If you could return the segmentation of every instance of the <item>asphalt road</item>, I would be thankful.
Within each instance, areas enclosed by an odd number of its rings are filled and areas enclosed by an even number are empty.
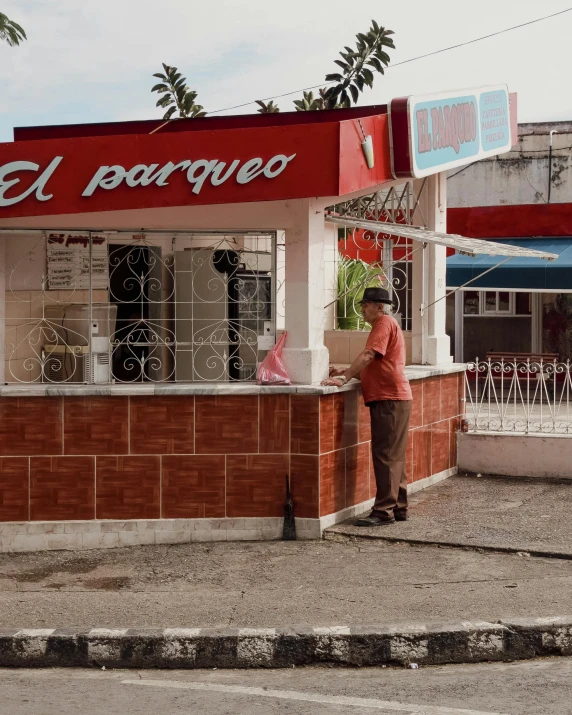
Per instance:
[[[338,713],[356,715],[378,712],[384,715],[399,713],[423,715],[568,715],[572,712],[572,658],[517,663],[438,667],[414,670],[310,668],[274,671],[94,671],[65,669],[57,670],[0,670],[1,692],[0,715],[147,715],[187,713],[206,715],[266,715],[276,713],[287,715],[332,715]]]

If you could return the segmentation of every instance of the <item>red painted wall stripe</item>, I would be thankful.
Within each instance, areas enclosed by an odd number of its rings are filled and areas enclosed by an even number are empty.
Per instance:
[[[447,232],[474,238],[528,237],[539,236],[551,237],[556,236],[572,236],[572,203],[544,204],[459,208],[449,208],[447,214]]]

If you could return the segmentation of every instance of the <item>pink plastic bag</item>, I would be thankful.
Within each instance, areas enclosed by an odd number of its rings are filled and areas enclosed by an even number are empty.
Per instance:
[[[257,384],[262,385],[289,385],[291,382],[282,359],[282,353],[286,338],[287,333],[284,332],[269,352],[260,365],[257,372]]]

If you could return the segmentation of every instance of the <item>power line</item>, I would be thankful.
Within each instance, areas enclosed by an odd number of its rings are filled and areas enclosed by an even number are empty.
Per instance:
[[[471,40],[424,54],[390,65],[389,69],[442,53],[491,38],[505,33],[549,19],[572,11],[572,7],[525,23],[514,26]],[[332,84],[335,82],[323,82],[316,85],[269,97],[264,98],[260,100],[265,102],[271,100],[290,96],[301,92],[308,91]],[[258,99],[245,103],[209,112],[209,115],[241,108],[255,104]]]
[[[465,166],[464,167],[453,174],[447,177],[447,181],[448,180],[456,176],[475,164],[480,162],[480,160],[476,160],[476,161],[470,163]]]

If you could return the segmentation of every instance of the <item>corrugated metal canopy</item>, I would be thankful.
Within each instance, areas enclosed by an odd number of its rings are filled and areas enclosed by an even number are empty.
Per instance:
[[[436,232],[417,227],[412,227],[407,225],[356,219],[336,216],[326,215],[326,220],[337,225],[363,229],[378,233],[403,237],[422,242],[431,243],[452,248],[465,255],[474,256],[482,255],[514,257],[528,257],[552,261],[559,255],[512,244],[503,244],[491,241],[464,237],[460,235]]]

